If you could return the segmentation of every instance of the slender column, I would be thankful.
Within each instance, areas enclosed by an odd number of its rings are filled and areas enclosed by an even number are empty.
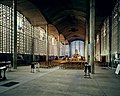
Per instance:
[[[34,61],[34,27],[32,30],[32,61]]]
[[[76,52],[76,40],[75,42],[75,52]],[[76,54],[76,53],[75,53],[75,54]]]
[[[74,50],[75,53],[73,54],[76,54],[76,40],[74,44],[75,48],[74,46],[75,49]]]
[[[88,22],[86,22],[86,32],[85,45],[85,59],[88,63]]]
[[[80,40],[79,43],[79,53],[81,56],[80,48],[81,44],[80,46]]]
[[[65,52],[66,54],[66,49],[65,40],[64,43],[64,56],[66,55]]]
[[[71,43],[69,41],[69,55],[71,58]]]
[[[96,73],[93,71],[95,70],[94,63],[94,41],[95,35],[94,37],[95,33],[95,1],[94,0],[90,0],[90,62],[92,69],[92,74]]]
[[[14,48],[13,57],[13,68],[16,69],[17,69],[17,0],[13,0],[13,24],[14,28],[13,26],[14,39],[14,45],[13,50]]]
[[[49,36],[48,31],[48,23],[46,26],[46,62],[48,65],[49,55],[49,45],[48,34]]]
[[[60,56],[60,35],[58,35],[58,60]]]
[[[111,42],[112,30],[112,26],[111,28],[112,24],[112,20],[110,15],[109,20],[109,50],[108,54],[109,52],[108,57],[108,64],[109,62],[108,67],[111,67]]]

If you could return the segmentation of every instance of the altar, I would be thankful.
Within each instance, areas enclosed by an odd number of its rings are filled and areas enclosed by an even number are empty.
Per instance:
[[[70,61],[80,61],[81,60],[81,56],[78,54],[74,54],[70,59]]]
[[[79,61],[83,60],[83,58],[79,53],[78,55],[78,50],[76,48],[75,53],[75,55],[74,53],[70,59],[69,57],[70,61]]]

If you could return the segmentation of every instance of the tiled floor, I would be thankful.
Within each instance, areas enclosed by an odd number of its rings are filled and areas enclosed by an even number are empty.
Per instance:
[[[7,72],[7,78],[9,78],[5,81],[1,81],[0,84],[1,85],[12,81],[15,82],[19,82],[19,83],[13,86],[9,87],[0,86],[0,96],[120,96],[120,76],[115,74],[113,69],[103,68],[99,67],[95,67],[95,74],[93,74],[92,73],[91,78],[84,78],[84,74],[83,70],[73,70],[69,69],[65,70],[63,69],[59,69],[58,67],[50,69],[40,69],[40,72],[31,73],[30,70],[30,66],[25,66],[23,67],[18,67],[18,69],[11,72]]]

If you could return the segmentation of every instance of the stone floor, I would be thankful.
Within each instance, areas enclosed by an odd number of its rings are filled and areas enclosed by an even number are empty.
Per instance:
[[[92,73],[91,78],[84,78],[84,74],[83,70],[79,70],[63,69],[59,69],[58,67],[50,69],[40,69],[40,72],[31,73],[30,70],[30,66],[25,66],[23,67],[18,67],[18,69],[16,70],[12,70],[11,72],[7,72],[7,80],[4,81],[0,81],[0,96],[120,96],[120,75],[116,75],[114,69],[105,68],[96,66],[95,69],[95,74],[93,74]],[[18,82],[18,84],[9,87],[3,86],[2,85],[10,82]]]

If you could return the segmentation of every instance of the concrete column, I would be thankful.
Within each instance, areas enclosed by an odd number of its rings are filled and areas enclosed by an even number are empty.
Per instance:
[[[35,59],[34,54],[34,27],[33,29],[32,33],[33,31],[32,38],[32,61],[34,61],[34,57]]]
[[[95,72],[94,61],[94,41],[95,35],[94,37],[95,33],[95,1],[94,0],[90,0],[90,62],[92,69],[92,74],[96,73]]]
[[[13,26],[14,40],[14,46],[13,49],[14,47],[13,58],[13,68],[16,69],[17,69],[17,0],[13,0]]]
[[[108,67],[111,67],[111,62],[112,64],[111,59],[111,45],[112,41],[111,43],[112,35],[112,26],[111,28],[112,24],[112,18],[111,20],[112,17],[110,15],[109,20],[109,48],[108,61],[109,65],[108,63]]]
[[[85,59],[88,63],[88,22],[86,22],[86,32],[85,45]]]
[[[71,43],[69,41],[69,55],[71,58]]]
[[[60,33],[58,36],[58,60],[60,56]]]
[[[74,46],[75,49],[74,50],[75,53],[73,54],[76,54],[76,40],[74,44],[75,48]]]
[[[49,45],[48,34],[49,36],[48,27],[48,23],[46,26],[46,64],[48,64],[49,56]]]
[[[78,54],[82,55],[81,54],[80,48],[81,49],[80,47],[81,45],[80,44],[80,40],[79,42],[79,50]]]
[[[65,40],[64,43],[64,56],[66,55],[65,52],[66,54],[66,49]]]

